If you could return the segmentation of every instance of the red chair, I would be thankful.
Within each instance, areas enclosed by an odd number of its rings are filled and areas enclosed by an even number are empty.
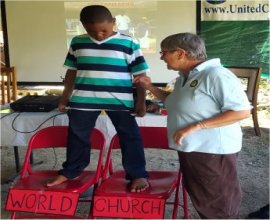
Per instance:
[[[35,170],[32,168],[30,160],[33,150],[44,148],[52,148],[65,147],[67,142],[68,126],[51,126],[43,129],[34,134],[30,140],[26,154],[20,178],[14,185],[10,187],[6,206],[6,210],[12,211],[12,220],[16,217],[23,218],[63,218],[67,219],[72,218],[80,218],[80,216],[74,216],[78,202],[92,202],[88,199],[79,199],[80,195],[91,187],[96,188],[101,176],[101,173],[103,168],[102,163],[105,146],[105,138],[102,132],[96,129],[93,130],[89,138],[93,151],[98,153],[96,157],[97,161],[95,169],[88,170],[84,170],[82,174],[77,178],[52,187],[46,187],[45,184],[49,179],[55,178],[58,174],[57,170]],[[27,212],[28,215],[21,215],[17,216],[17,212]],[[89,217],[91,215],[92,203],[91,204],[89,213]]]
[[[116,134],[112,139],[108,152],[102,179],[101,183],[96,190],[94,196],[94,203],[93,216],[98,217],[137,218],[145,218],[157,219],[164,218],[166,204],[173,205],[172,218],[176,220],[178,213],[178,207],[182,205],[184,218],[188,218],[187,193],[182,184],[183,181],[180,169],[173,171],[149,170],[149,179],[150,187],[145,191],[138,193],[131,193],[128,188],[125,178],[125,172],[122,170],[114,171],[113,167],[114,163],[112,156],[112,152],[120,148],[119,139]],[[165,155],[168,150],[172,150],[168,146],[167,133],[167,129],[163,127],[141,127],[140,130],[145,148],[154,148],[160,152],[160,155]],[[181,189],[183,202],[180,204],[179,200]],[[171,199],[168,198],[173,198],[173,202]]]

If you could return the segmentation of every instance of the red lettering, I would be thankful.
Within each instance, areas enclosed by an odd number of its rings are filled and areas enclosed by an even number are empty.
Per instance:
[[[79,198],[79,194],[75,193],[53,192],[49,191],[27,190],[23,190],[11,189],[9,193],[6,206],[6,210],[15,211],[22,211],[40,213],[62,214],[69,215],[73,215],[76,210],[78,198]]]
[[[132,201],[132,213],[135,213],[135,209],[138,213],[140,213],[140,209],[138,209],[139,201],[140,200],[134,199],[130,200]]]
[[[120,206],[120,211],[125,213],[126,211],[126,213],[130,212],[130,202],[128,202],[130,201],[126,202],[122,200],[119,201],[121,208]]]
[[[69,197],[63,196],[62,198],[60,211],[62,212],[66,212],[68,210],[72,207],[72,201]]]
[[[35,194],[31,194],[29,195],[28,195],[25,201],[25,206],[29,209],[33,208],[36,204],[36,199],[37,201],[36,196]],[[32,205],[31,202],[31,196],[33,198]]]
[[[164,208],[164,204],[163,203],[163,207],[161,201],[155,200],[158,202],[156,207],[154,206],[155,204],[155,202],[152,203],[151,209],[151,213],[154,213],[155,212],[154,209],[158,210],[157,211],[158,216],[160,213],[161,215],[160,211],[161,213],[162,208]]]
[[[150,203],[150,201],[146,200],[144,201],[143,201],[141,206],[142,208],[142,212],[145,213],[149,213],[149,209],[148,211],[146,211],[145,206],[147,206],[146,202],[147,203]]]
[[[21,208],[24,202],[25,196],[27,195],[23,194],[23,197],[20,201],[16,199],[20,199],[19,198],[18,196],[14,197],[16,198],[15,202],[13,198],[13,193],[10,193],[10,199],[13,207],[15,207],[19,206],[19,208]]]
[[[118,205],[119,200],[118,199],[116,200],[109,200],[107,201],[108,205],[107,208],[108,206],[108,212],[118,212],[119,210],[118,211],[119,203]],[[116,210],[113,210],[114,209]]]
[[[52,207],[53,203],[53,201],[55,205],[58,205],[56,204],[55,203],[56,203],[53,199],[53,195],[50,195],[49,197],[48,210],[53,211],[55,211],[57,209]]]
[[[40,206],[40,204],[45,211],[46,208],[44,204],[45,203],[47,198],[46,197],[45,195],[40,195],[39,198],[37,206],[38,211],[40,208],[41,210]]]
[[[96,199],[94,202],[94,210],[95,210],[99,212],[103,212],[105,209],[106,203],[106,199]],[[104,207],[102,209],[98,209],[98,207]],[[101,206],[100,204],[101,201]]]
[[[165,200],[161,199],[136,198],[126,197],[112,197],[98,196],[94,196],[94,216],[101,217],[105,217],[136,218],[159,219],[164,217],[164,212]]]

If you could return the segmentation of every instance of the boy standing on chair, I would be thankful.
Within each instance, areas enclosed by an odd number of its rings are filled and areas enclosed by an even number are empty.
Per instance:
[[[67,69],[65,80],[65,87],[59,105],[60,112],[66,111],[68,105],[69,128],[67,148],[67,157],[59,174],[55,179],[47,183],[48,187],[53,186],[78,177],[90,161],[90,155],[89,136],[101,111],[105,110],[110,118],[120,138],[123,166],[126,172],[126,177],[130,182],[130,192],[137,192],[143,191],[150,186],[147,181],[148,175],[145,168],[145,159],[143,145],[135,118],[131,113],[134,108],[132,81],[132,77],[143,76],[149,70],[137,41],[128,36],[113,31],[115,21],[110,12],[106,7],[99,5],[94,5],[83,8],[80,14],[80,20],[87,33],[73,38],[64,65]],[[145,115],[145,90],[137,84],[137,101],[134,114],[141,117]]]

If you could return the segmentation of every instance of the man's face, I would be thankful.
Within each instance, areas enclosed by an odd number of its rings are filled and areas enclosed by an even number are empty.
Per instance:
[[[102,41],[111,36],[112,36],[113,32],[114,25],[115,21],[113,19],[112,21],[108,21],[93,23],[83,23],[83,25],[87,33],[93,38],[98,41]]]
[[[178,49],[172,50],[165,49],[163,48],[160,53],[161,55],[160,59],[164,61],[167,65],[167,67],[168,69],[177,70],[178,54]]]

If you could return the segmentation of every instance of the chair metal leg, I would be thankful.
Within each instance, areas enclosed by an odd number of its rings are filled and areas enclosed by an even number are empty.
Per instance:
[[[16,212],[14,210],[11,215],[11,219],[15,219],[16,215]]]
[[[15,163],[16,169],[16,174],[8,179],[5,183],[7,184],[11,182],[20,175],[21,170],[20,167],[20,162],[19,153],[18,146],[13,146],[14,150]],[[34,159],[32,153],[31,156],[31,164],[34,165],[38,165],[43,163],[43,161],[34,162]]]
[[[180,181],[180,185],[182,190],[183,202],[182,206],[184,213],[184,214],[183,218],[185,219],[189,219],[188,201],[188,195],[184,185],[184,181],[182,171],[180,177],[181,178]],[[178,157],[180,161],[180,155],[178,151]]]
[[[20,162],[19,155],[18,146],[14,146],[14,155],[15,159],[16,171],[18,174],[20,171]]]
[[[33,151],[30,156],[30,164],[34,164],[34,158]]]
[[[93,188],[92,196],[91,201],[91,203],[88,215],[88,219],[96,219],[93,214],[94,206],[94,199],[93,201],[95,192],[96,188],[97,190],[98,185],[99,184],[95,184]]]
[[[15,163],[16,169],[16,174],[12,176],[7,180],[6,179],[5,184],[9,184],[9,183],[14,181],[14,179],[18,177],[20,174],[20,162],[19,155],[18,146],[13,146],[14,150]],[[14,215],[15,217],[15,213],[16,212],[12,213],[12,217]]]
[[[182,184],[183,198],[183,205],[184,215],[184,219],[189,219],[189,215],[188,204],[188,197],[187,192],[184,186],[184,184]]]
[[[254,128],[256,136],[261,136],[260,129],[258,121],[257,109],[255,106],[254,109],[252,111],[252,115]]]
[[[178,175],[178,181],[179,185],[176,190],[175,195],[174,205],[173,210],[172,219],[177,219],[178,210],[179,204],[179,192],[181,187],[182,175],[180,172]]]

